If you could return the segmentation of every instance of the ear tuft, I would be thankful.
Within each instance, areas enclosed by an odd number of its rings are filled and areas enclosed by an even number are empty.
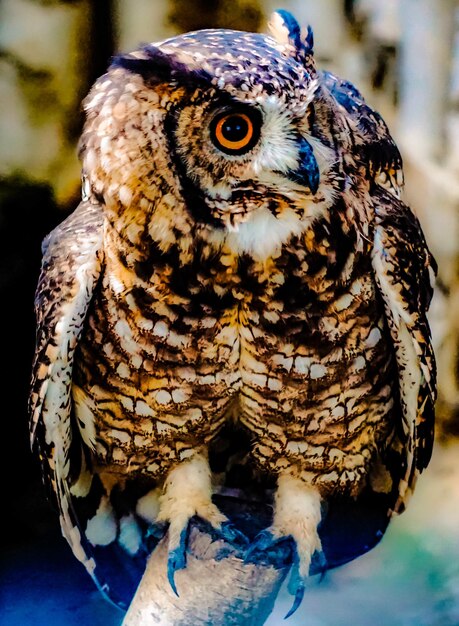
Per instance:
[[[302,63],[312,74],[315,70],[313,51],[314,41],[312,28],[309,26],[305,29],[301,29],[299,24],[292,14],[287,11],[280,9],[272,14],[268,26],[271,35],[279,44],[291,46],[292,50],[291,54],[297,61]]]
[[[304,43],[306,48],[308,52],[308,54],[313,55],[314,51],[314,36],[312,28],[309,24],[307,27],[306,33],[303,35],[304,39]]]

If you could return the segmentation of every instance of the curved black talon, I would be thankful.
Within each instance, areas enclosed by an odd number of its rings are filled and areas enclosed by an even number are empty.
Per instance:
[[[295,550],[290,578],[288,584],[288,590],[290,594],[294,596],[293,605],[283,619],[286,619],[293,615],[299,607],[304,597],[306,586],[306,582],[307,578],[301,576],[299,572],[299,558],[296,548]],[[322,581],[327,569],[327,562],[323,550],[314,552],[309,571],[309,575],[320,574],[320,581]]]
[[[237,547],[246,547],[249,542],[248,538],[240,531],[234,526],[232,522],[226,521],[221,524],[221,528],[216,531],[224,539],[229,543]]]
[[[261,563],[266,563],[272,565],[277,568],[281,568],[291,564],[293,559],[294,549],[294,542],[293,538],[289,536],[283,537],[277,537],[271,533],[270,529],[265,529],[258,534],[246,552],[244,562]]]
[[[178,598],[179,596],[175,582],[175,575],[176,571],[186,568],[186,553],[188,544],[189,524],[183,529],[180,535],[179,543],[177,547],[169,551],[167,570],[167,576],[171,587]]]
[[[166,533],[168,526],[167,522],[156,522],[150,524],[147,529],[145,535],[146,539],[152,539],[158,542],[163,538]]]
[[[288,582],[288,592],[295,597],[292,606],[283,619],[287,619],[297,611],[304,597],[306,585],[305,578],[300,575],[299,568],[299,555],[296,546],[295,546],[290,578]]]
[[[315,564],[313,560],[314,568],[314,572],[320,575],[319,583],[323,581],[325,576],[328,569],[328,564],[325,555],[323,551],[316,551],[313,556],[317,558],[315,558]]]
[[[294,601],[292,606],[288,612],[283,619],[287,619],[294,614],[301,604],[304,597],[305,591],[306,586],[304,580],[298,576],[299,580],[298,580],[294,594]],[[290,582],[289,585],[290,587]]]
[[[236,528],[232,522],[226,521],[221,524],[219,528],[214,528],[208,521],[197,517],[194,518],[197,527],[211,536],[214,541],[222,539],[238,550],[247,546],[249,541],[245,534],[244,534]]]

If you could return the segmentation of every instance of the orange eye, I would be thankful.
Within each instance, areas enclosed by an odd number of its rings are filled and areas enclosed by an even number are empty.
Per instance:
[[[211,134],[212,140],[216,147],[228,154],[242,154],[249,151],[259,139],[259,115],[258,111],[252,111],[249,113],[236,111],[238,112],[226,112],[216,117],[211,124]]]

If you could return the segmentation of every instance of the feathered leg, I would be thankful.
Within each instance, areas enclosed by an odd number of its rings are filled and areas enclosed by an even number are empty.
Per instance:
[[[292,575],[289,587],[295,597],[294,604],[286,617],[290,616],[299,606],[303,597],[305,588],[305,580],[308,578],[313,554],[318,553],[321,567],[324,567],[321,541],[317,530],[321,520],[321,499],[319,491],[315,487],[301,479],[288,474],[281,474],[278,479],[277,489],[275,495],[275,503],[273,521],[271,526],[258,535],[248,552],[248,559],[253,560],[256,554],[263,556],[272,552],[275,559],[279,559],[279,549],[284,547],[288,542],[289,537],[294,543],[294,551]]]
[[[206,456],[201,453],[197,453],[173,469],[166,478],[160,500],[160,508],[157,523],[169,523],[169,545],[168,578],[174,592],[178,595],[174,578],[176,570],[183,569],[186,565],[186,554],[190,521],[193,516],[197,516],[206,522],[221,536],[226,540],[232,542],[241,540],[242,536],[231,527],[227,519],[212,502],[211,471]]]

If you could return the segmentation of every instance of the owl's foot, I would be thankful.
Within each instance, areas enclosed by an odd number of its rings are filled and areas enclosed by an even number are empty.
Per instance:
[[[267,561],[277,567],[281,567],[288,563],[292,563],[292,571],[289,583],[289,590],[294,596],[294,602],[286,618],[293,614],[301,604],[305,591],[306,581],[310,574],[311,565],[314,556],[313,573],[325,571],[326,565],[318,532],[318,526],[321,520],[321,510],[320,495],[318,491],[303,481],[288,475],[283,475],[278,478],[278,486],[275,497],[275,508],[272,526],[261,532],[255,539],[246,554],[246,560],[252,562],[261,561]]]
[[[243,536],[231,526],[227,519],[212,502],[211,474],[207,459],[202,454],[197,454],[179,465],[170,472],[165,482],[163,493],[160,499],[160,509],[156,522],[160,525],[165,522],[169,524],[168,531],[169,550],[168,565],[168,580],[175,594],[179,596],[175,582],[175,572],[186,567],[186,557],[191,518],[197,515],[210,529],[210,533],[215,534],[231,543],[238,543]]]
[[[188,540],[190,528],[190,519],[181,531],[178,545],[175,545],[169,541],[169,550],[167,576],[172,589],[177,596],[179,596],[175,581],[175,573],[179,570],[186,568],[188,544]],[[230,522],[226,521],[221,523],[219,527],[211,524],[201,516],[199,516],[209,527],[208,533],[216,539],[222,539],[227,542],[235,545],[239,547],[247,545],[246,537],[234,528]]]

